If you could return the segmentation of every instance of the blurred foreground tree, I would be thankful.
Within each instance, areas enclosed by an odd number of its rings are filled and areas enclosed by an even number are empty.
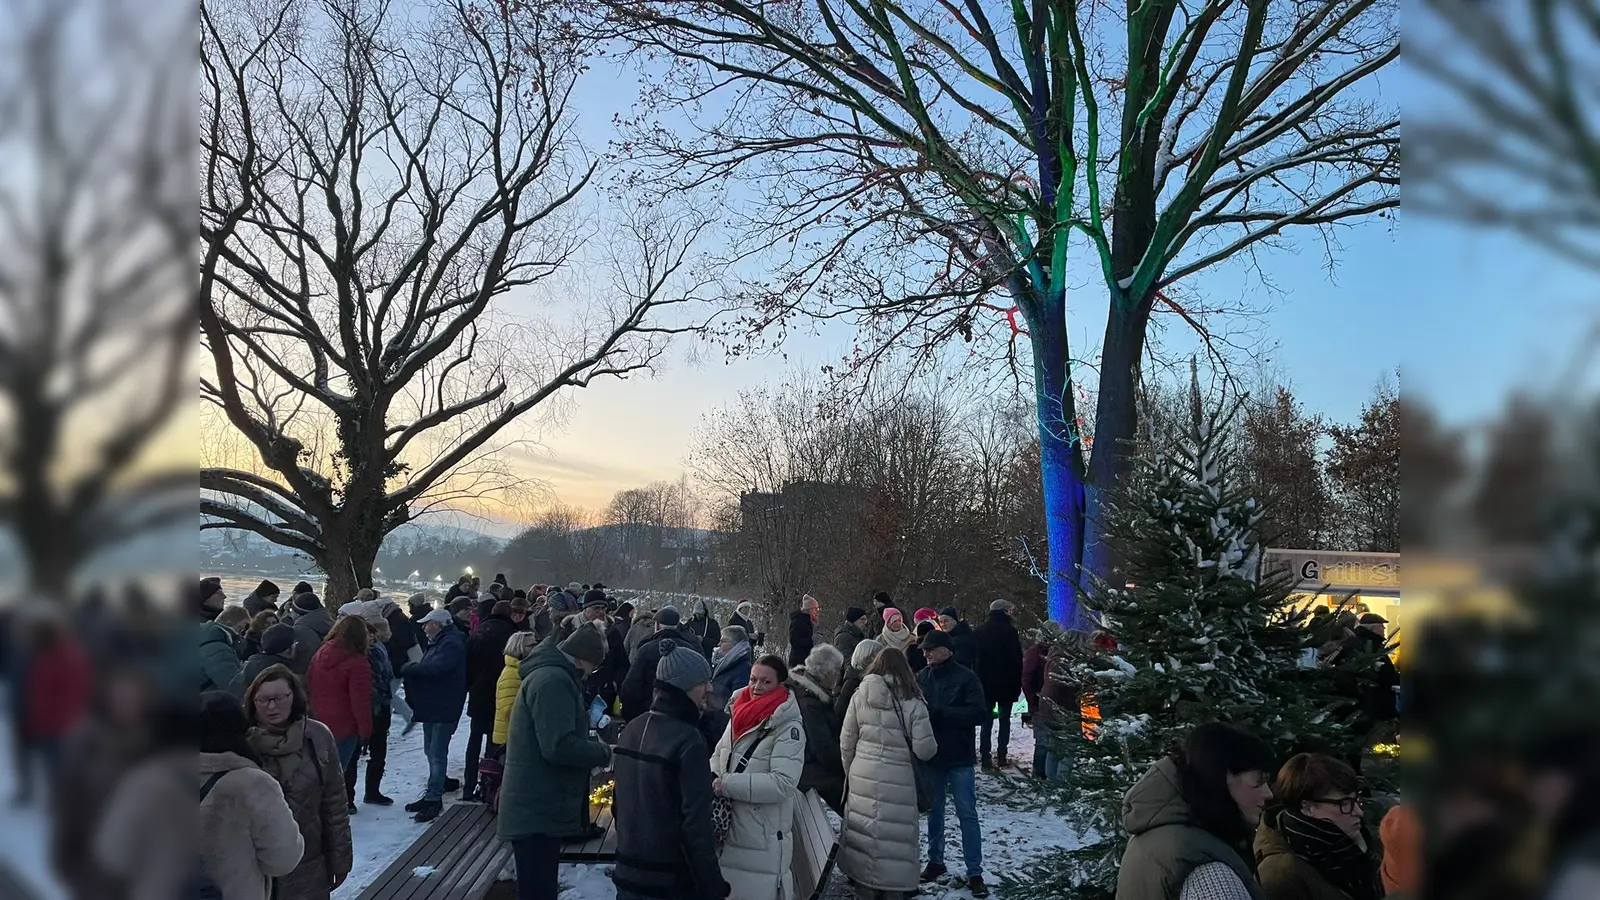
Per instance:
[[[0,222],[0,525],[16,534],[26,569],[25,586],[45,598],[64,599],[76,568],[96,553],[194,514],[192,461],[185,450],[158,443],[192,395],[194,318],[193,126],[177,43],[183,23],[175,16],[139,13],[111,1],[73,4],[6,4],[0,16]]]

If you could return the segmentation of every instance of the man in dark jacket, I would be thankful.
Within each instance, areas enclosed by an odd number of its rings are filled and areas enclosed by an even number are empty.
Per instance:
[[[416,627],[403,609],[391,599],[384,598],[376,601],[380,606],[383,616],[390,629],[390,638],[385,645],[391,665],[396,670],[411,660],[412,649],[419,646],[416,633]],[[420,660],[420,648],[416,655]]]
[[[614,810],[617,827],[617,864],[613,879],[619,899],[652,898],[659,900],[720,900],[732,893],[719,868],[711,814],[713,793],[708,744],[702,726],[711,670],[696,648],[668,640],[672,648],[662,653],[656,668],[651,709],[624,728],[616,748]]]
[[[847,664],[852,658],[856,646],[867,637],[863,621],[866,617],[866,612],[859,607],[851,606],[846,609],[843,623],[835,633],[832,643],[840,652]]]
[[[986,770],[992,769],[996,757],[1000,768],[1008,765],[1007,750],[1009,743],[1012,710],[1021,694],[1023,655],[1020,636],[1012,620],[1014,606],[1008,601],[1000,599],[991,603],[988,621],[975,632],[976,660],[974,671],[983,687],[987,713],[981,728],[980,741],[982,764]],[[996,716],[994,707],[998,707],[998,739],[995,757],[990,754],[990,738]]]
[[[604,665],[604,683],[609,688],[601,694],[609,709],[618,697],[629,671],[630,663],[626,647],[626,637],[630,628],[634,608],[631,603],[623,602],[617,607],[615,619],[606,632],[607,644],[607,653]]]
[[[480,758],[485,751],[483,744],[488,741],[487,753],[492,756],[498,752],[498,746],[488,740],[493,734],[496,706],[496,686],[505,664],[504,647],[517,628],[511,616],[511,603],[501,600],[493,605],[488,616],[480,620],[477,630],[468,640],[467,660],[469,735],[463,780],[463,801],[475,802],[479,799],[477,791]]]
[[[405,808],[420,822],[432,821],[442,812],[442,798],[445,791],[450,742],[461,717],[467,694],[467,640],[448,611],[435,609],[424,616],[420,622],[429,644],[421,660],[401,667],[400,674],[404,681],[407,700],[413,711],[413,721],[423,725],[424,753],[429,765],[429,776],[424,796]]]
[[[938,618],[939,629],[950,637],[956,663],[971,669],[975,666],[977,653],[975,633],[969,624],[961,618],[956,606],[948,606],[941,611]]]
[[[581,682],[604,662],[605,640],[596,628],[579,628],[566,641],[542,643],[519,664],[520,686],[512,707],[497,824],[498,837],[513,846],[519,899],[556,900],[561,843],[585,835],[591,826],[587,813],[591,770],[607,764],[612,756],[609,747],[589,735],[590,717],[582,696]]]
[[[695,648],[699,648],[699,638],[683,625],[680,610],[670,605],[662,608],[655,618],[655,632],[641,641],[635,649],[620,693],[622,702],[621,716],[625,722],[648,713],[653,697],[655,671],[661,656],[661,640],[669,637]]]
[[[947,873],[944,863],[944,830],[946,794],[953,796],[961,833],[967,886],[975,898],[989,895],[982,879],[982,852],[975,791],[974,731],[985,719],[982,684],[971,670],[955,662],[950,634],[934,630],[920,642],[927,665],[916,677],[925,699],[937,745],[936,753],[927,763],[927,772],[935,794],[927,817],[929,860],[920,880],[925,883],[936,881]]]
[[[260,585],[243,599],[242,605],[252,618],[259,613],[269,609],[277,611],[280,591],[276,584],[269,580],[263,580]]]
[[[884,591],[877,591],[874,596],[871,611],[867,618],[869,636],[874,637],[883,630],[885,622],[883,614],[888,609],[895,608],[890,594]]]
[[[762,635],[757,631],[753,622],[749,617],[753,612],[753,605],[748,601],[743,601],[736,606],[734,614],[730,617],[729,625],[743,628],[752,648],[760,647],[762,643]]]
[[[698,637],[703,656],[709,661],[720,639],[721,627],[714,618],[710,616],[706,603],[702,600],[696,600],[693,609],[693,614],[689,624],[689,629]]]
[[[803,597],[800,608],[791,614],[789,640],[790,649],[787,662],[790,667],[802,665],[814,646],[814,631],[815,623],[820,612],[820,603],[808,594]]]
[[[295,614],[293,619],[296,641],[295,654],[290,668],[303,679],[307,674],[312,658],[334,625],[333,617],[315,594],[307,592],[294,597],[292,603]]]
[[[281,623],[270,627],[262,634],[259,651],[247,660],[239,674],[228,687],[229,692],[242,700],[245,693],[260,673],[273,665],[290,665],[295,650],[295,630],[292,626]]]

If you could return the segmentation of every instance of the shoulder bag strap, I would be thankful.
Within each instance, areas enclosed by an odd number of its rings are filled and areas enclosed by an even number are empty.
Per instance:
[[[214,773],[204,784],[200,789],[199,798],[199,802],[203,803],[206,798],[219,780],[227,773],[226,769],[225,771]]]
[[[754,751],[764,739],[772,733],[771,728],[763,728],[757,735],[754,741],[752,741],[734,770],[734,774],[742,773],[752,758]]]
[[[913,761],[917,759],[908,725],[904,717],[899,698],[894,694],[891,686],[891,700],[902,731],[902,735]]]

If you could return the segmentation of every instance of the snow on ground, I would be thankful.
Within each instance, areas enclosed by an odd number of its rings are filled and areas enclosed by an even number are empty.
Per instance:
[[[1054,811],[1044,807],[1028,789],[1026,770],[1032,759],[1033,733],[1014,718],[1008,755],[1016,767],[997,774],[978,773],[979,813],[983,834],[984,877],[993,887],[1002,873],[1019,873],[1026,865],[1049,850],[1077,843],[1069,826]],[[421,727],[406,738],[392,733],[384,791],[398,802],[388,809],[362,806],[352,821],[356,862],[349,881],[333,895],[335,900],[352,900],[388,866],[427,827],[413,822],[400,806],[420,795],[427,773],[421,750]],[[564,865],[561,872],[562,900],[613,900],[616,894],[604,865]],[[961,872],[960,831],[952,803],[946,803],[946,863],[954,872]],[[464,719],[452,743],[451,776],[461,777],[468,726]],[[929,886],[919,896],[955,900],[971,896],[964,888]],[[849,897],[839,877],[829,897]],[[923,855],[926,859],[926,834],[924,830]]]
[[[1018,873],[1030,862],[1051,849],[1076,844],[1072,829],[1029,788],[1025,771],[1032,759],[1033,733],[1014,720],[1009,755],[1017,767],[997,774],[978,773],[979,813],[983,834],[984,874],[992,887],[1003,873]],[[400,853],[427,829],[402,810],[403,805],[421,795],[428,772],[421,748],[422,733],[420,726],[409,735],[392,732],[383,792],[397,801],[391,808],[361,805],[352,820],[355,865],[347,882],[333,894],[334,900],[354,900]],[[41,800],[23,809],[8,805],[15,789],[9,736],[0,724],[0,805],[0,864],[8,867],[38,892],[38,900],[65,900],[64,894],[48,869],[48,825]],[[604,865],[568,865],[561,870],[562,900],[613,900],[615,893]],[[951,802],[946,805],[946,863],[954,872],[961,872],[960,830]],[[461,777],[469,728],[465,719],[452,740],[450,775]],[[971,896],[963,887],[927,886],[920,897],[957,900]],[[842,878],[836,878],[828,897],[849,897]],[[460,795],[447,795],[447,805]],[[358,800],[364,784],[358,780]]]

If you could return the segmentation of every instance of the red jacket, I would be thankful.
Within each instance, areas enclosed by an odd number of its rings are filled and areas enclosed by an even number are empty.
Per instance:
[[[54,648],[35,654],[29,662],[27,680],[27,733],[29,738],[59,738],[69,731],[87,714],[92,690],[92,673],[88,658],[75,641],[67,637]]]
[[[373,724],[372,680],[370,664],[366,656],[351,653],[337,643],[324,643],[316,652],[311,660],[306,679],[310,697],[311,716],[326,725],[336,739],[358,737],[365,740],[371,737]]]

